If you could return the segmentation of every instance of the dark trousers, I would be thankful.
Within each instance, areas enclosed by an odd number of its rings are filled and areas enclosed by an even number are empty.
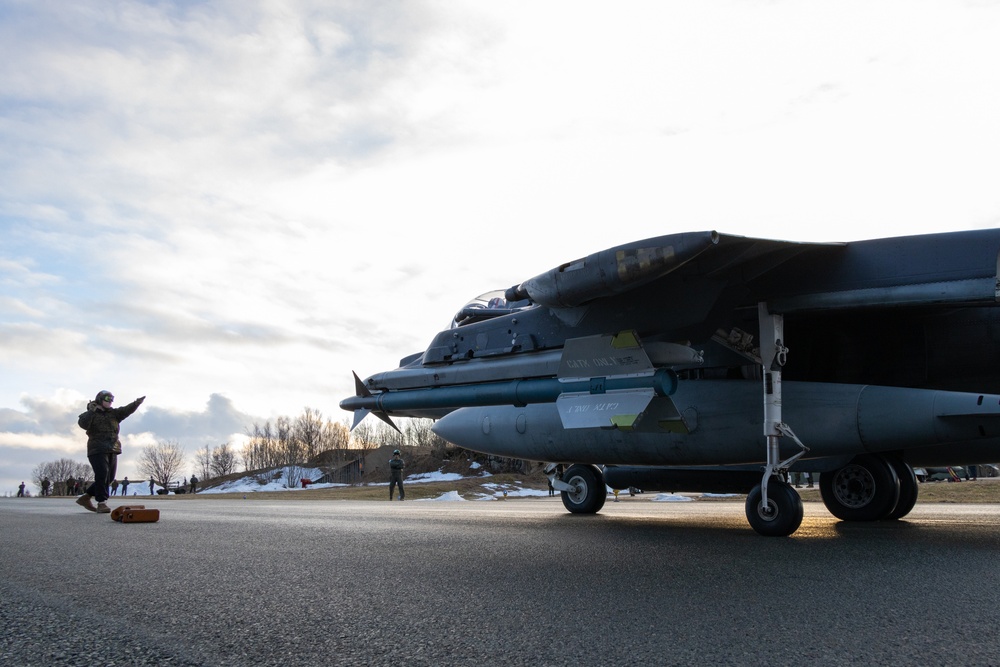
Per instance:
[[[404,493],[402,479],[400,478],[393,477],[390,479],[389,496],[390,500],[392,500],[394,488],[397,484],[399,491],[399,497],[400,501],[404,500]]]
[[[117,455],[113,453],[102,453],[104,454],[89,455],[88,459],[94,472],[94,482],[89,486],[85,492],[93,497],[99,502],[106,502],[109,496],[108,489],[110,483],[116,474],[117,466]]]

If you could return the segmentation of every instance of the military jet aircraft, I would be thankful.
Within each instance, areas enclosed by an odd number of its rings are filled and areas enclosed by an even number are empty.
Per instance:
[[[711,231],[674,234],[616,246],[559,266],[502,291],[486,293],[458,310],[449,329],[439,332],[425,350],[402,359],[398,368],[356,380],[357,395],[340,402],[359,421],[370,412],[390,423],[393,415],[436,419],[433,430],[445,440],[478,452],[544,462],[547,475],[571,513],[598,513],[606,499],[606,488],[747,493],[746,514],[750,525],[762,535],[789,536],[799,527],[803,514],[801,498],[788,482],[789,471],[819,472],[821,497],[831,513],[845,521],[897,519],[911,511],[919,493],[913,466],[955,465],[1000,459],[1000,228],[842,243],[802,243],[727,235]]]

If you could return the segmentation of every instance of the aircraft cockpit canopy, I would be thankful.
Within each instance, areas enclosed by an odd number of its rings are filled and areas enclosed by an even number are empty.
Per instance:
[[[472,323],[510,314],[525,307],[528,302],[523,301],[508,303],[505,298],[505,290],[495,290],[483,294],[471,300],[456,313],[449,328],[461,327]]]

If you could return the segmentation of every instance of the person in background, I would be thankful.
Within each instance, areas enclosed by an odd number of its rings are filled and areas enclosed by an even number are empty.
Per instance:
[[[389,463],[390,469],[390,477],[389,496],[390,502],[393,498],[394,487],[398,485],[400,502],[404,500],[404,493],[402,476],[402,472],[405,466],[404,462],[401,458],[400,451],[395,449]]]
[[[109,496],[109,483],[114,479],[117,467],[117,457],[121,453],[120,430],[120,422],[133,414],[144,401],[144,396],[123,407],[113,408],[114,395],[105,389],[97,393],[95,400],[88,403],[87,410],[78,417],[78,425],[86,431],[88,436],[87,452],[89,461],[94,472],[94,481],[76,502],[89,511],[107,513],[111,511],[106,502]],[[96,508],[92,503],[93,498],[97,500]]]

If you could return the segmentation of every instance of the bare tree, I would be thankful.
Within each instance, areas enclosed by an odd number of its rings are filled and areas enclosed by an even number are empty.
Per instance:
[[[138,465],[139,470],[143,475],[151,477],[163,487],[167,487],[174,476],[180,471],[184,457],[183,448],[175,441],[165,441],[144,447],[140,454]]]
[[[212,450],[209,445],[205,445],[204,447],[196,451],[195,455],[196,465],[196,473],[201,480],[208,480],[211,476],[211,470]]]
[[[324,426],[324,433],[323,440],[326,448],[338,450],[346,449],[350,446],[351,438],[351,434],[349,429],[345,420],[341,422],[334,422],[327,420]]]
[[[325,448],[323,443],[324,425],[321,413],[306,406],[303,412],[296,420],[294,424],[294,437],[298,442],[300,449],[300,455],[306,460],[312,459],[317,454]]]
[[[227,442],[214,449],[211,455],[211,463],[210,467],[212,476],[219,477],[231,474],[236,471],[237,458],[236,454],[231,445]]]
[[[371,440],[377,443],[376,447],[383,446],[391,446],[398,447],[406,444],[404,435],[399,431],[393,428],[388,424],[381,421],[376,421],[371,431]]]
[[[282,416],[275,419],[275,436],[277,448],[280,453],[279,465],[289,466],[302,463],[304,450],[301,443],[295,436],[295,431],[293,422],[288,417]]]
[[[350,432],[345,424],[327,421],[323,424],[321,441],[322,447],[318,463],[332,481],[343,481],[338,473],[340,469],[350,458],[348,450],[351,439]]]
[[[63,495],[68,493],[65,482],[71,477],[77,480],[86,480],[93,474],[89,463],[83,463],[63,458],[56,461],[42,463],[35,467],[32,473],[32,481],[40,490],[42,480],[48,478],[52,484],[51,491],[54,495]]]
[[[249,438],[243,449],[243,458],[245,469],[249,471],[272,467],[280,465],[280,457],[274,432],[269,420],[262,425],[253,422],[252,429],[247,431]]]
[[[408,419],[403,429],[406,443],[409,446],[442,447],[445,445],[445,441],[435,434],[431,429],[434,421],[427,419],[414,419]]]
[[[367,452],[378,448],[379,444],[376,438],[376,428],[372,420],[365,420],[356,426],[350,433],[350,439],[351,445],[355,448],[361,449]]]
[[[366,420],[356,426],[350,434],[350,442],[353,449],[360,450],[360,458],[363,463],[369,454],[377,449],[381,444],[377,433],[378,429],[372,420]],[[360,481],[365,481],[367,472],[363,467],[359,467]],[[347,430],[347,419],[343,423],[343,428]]]
[[[285,465],[283,472],[283,480],[286,488],[293,489],[298,487],[303,477],[303,471],[302,467],[296,464]]]

